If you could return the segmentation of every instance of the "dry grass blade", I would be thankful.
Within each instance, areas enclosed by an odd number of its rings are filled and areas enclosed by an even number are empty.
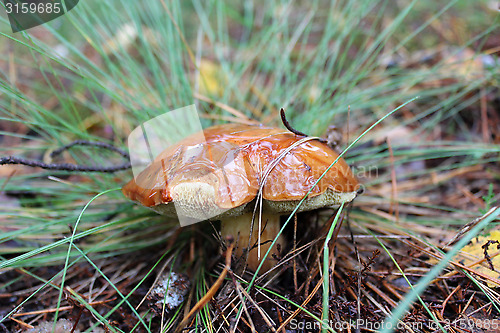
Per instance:
[[[308,296],[303,302],[300,306],[302,307],[295,310],[278,328],[277,331],[283,330],[296,316],[302,313],[302,309],[301,308],[305,308],[306,306],[316,294],[323,283],[323,278],[321,278]]]
[[[230,113],[242,122],[246,124],[257,125],[261,124],[259,122],[251,119],[246,116],[246,115],[232,107],[220,102],[214,100],[210,98],[199,93],[194,92],[193,95],[196,99],[210,103]]]
[[[252,319],[244,300],[243,294],[241,291],[241,286],[239,282],[234,279],[234,275],[233,278],[233,284],[234,282],[236,292],[240,300],[243,307],[244,312],[248,319],[248,321],[247,325],[249,325],[252,332],[252,333],[257,332],[255,328],[255,326]],[[238,324],[239,317],[238,320],[234,322],[234,325],[230,328],[230,332],[234,333],[235,332],[235,328]]]
[[[62,311],[71,310],[75,308],[75,306],[63,306],[65,307],[61,307],[58,309],[54,308],[42,310],[33,311],[16,313],[11,317],[27,316],[56,312],[57,310]],[[105,300],[103,301],[99,301],[89,302],[88,305],[92,306],[106,304],[104,303],[112,302],[116,300],[116,298],[112,298],[112,299]]]
[[[246,291],[245,289],[240,286],[242,285],[238,283],[236,286],[239,291],[250,301],[257,310],[263,319],[270,329],[274,332],[276,332],[276,329],[274,328],[275,324],[271,322],[271,320],[265,313],[261,308],[250,296]]]
[[[493,207],[493,208],[489,210],[486,214],[466,224],[451,240],[446,243],[446,246],[450,246],[457,242],[459,240],[470,230],[479,223],[494,212],[497,207]]]
[[[31,325],[24,322],[20,320],[15,318],[11,318],[11,320],[15,321],[18,324],[27,329],[31,329],[35,327]]]
[[[203,297],[203,298],[199,300],[186,316],[183,319],[178,326],[175,332],[177,333],[182,332],[184,327],[188,324],[191,317],[205,306],[214,296],[220,287],[226,276],[228,272],[231,268],[231,257],[234,244],[232,240],[228,240],[227,242],[229,245],[226,250],[225,262],[225,266],[221,273],[216,281]]]

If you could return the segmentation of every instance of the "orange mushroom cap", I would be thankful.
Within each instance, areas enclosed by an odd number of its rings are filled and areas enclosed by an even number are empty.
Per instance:
[[[290,211],[298,201],[302,199],[324,172],[339,155],[327,145],[316,140],[306,141],[295,147],[283,156],[279,157],[287,148],[303,138],[283,129],[269,127],[237,124],[225,124],[204,129],[204,141],[202,135],[192,135],[161,152],[148,167],[124,186],[122,190],[125,196],[146,206],[166,214],[172,213],[174,209],[164,209],[171,201],[188,200],[187,205],[207,202],[221,209],[227,209],[244,206],[256,198],[262,181],[266,178],[262,191],[264,202],[276,212]],[[340,158],[312,190],[307,200],[311,200],[310,205],[305,201],[300,210],[314,209],[322,206],[353,200],[356,194],[359,184],[344,159]],[[182,186],[201,178],[210,189],[211,198],[185,199],[189,196],[204,196],[201,192],[182,194],[188,187]],[[279,160],[266,177],[264,177],[266,169],[277,159]],[[189,153],[187,147],[198,147]]]

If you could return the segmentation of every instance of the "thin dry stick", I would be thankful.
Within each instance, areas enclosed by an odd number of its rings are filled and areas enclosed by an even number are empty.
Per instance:
[[[280,109],[280,114],[283,125],[291,132],[296,135],[301,136],[306,136],[308,135],[304,133],[293,128],[286,118],[285,112],[283,108]]]
[[[238,282],[237,287],[241,293],[243,293],[254,306],[262,317],[266,323],[273,332],[276,332],[276,329],[274,328],[275,324],[270,321],[270,320],[262,310],[260,306],[254,301],[246,291],[245,289],[241,287],[241,283],[240,285]]]
[[[459,290],[460,290],[461,286],[462,285],[458,285],[446,298],[443,302],[442,304],[440,313],[441,317],[444,317],[444,313],[446,306],[446,305],[453,295],[455,293]]]
[[[127,152],[112,145],[102,142],[94,142],[83,140],[76,140],[71,143],[53,151],[51,157],[58,155],[64,151],[76,145],[92,146],[109,150],[119,154],[127,160],[126,162],[113,166],[101,166],[79,165],[68,163],[46,163],[36,160],[32,160],[14,156],[0,157],[0,165],[11,164],[18,164],[50,170],[81,172],[94,172],[111,173],[131,168],[131,164],[129,160],[130,156]]]
[[[178,25],[173,16],[170,10],[166,4],[164,0],[161,0],[161,3],[172,22],[178,33],[188,53],[190,59],[193,65],[196,66],[196,59],[190,47]]]
[[[472,301],[476,299],[475,297],[477,293],[478,292],[474,291],[466,304],[464,308],[460,313],[459,315],[460,315],[456,320],[456,321],[460,320],[460,316],[466,316],[471,317],[475,315],[477,313],[484,310],[487,307],[489,307],[494,304],[490,301],[474,310],[471,310],[471,312],[467,312],[467,310],[470,305]]]
[[[30,160],[18,157],[12,156],[8,156],[0,158],[0,165],[11,164],[19,164],[28,166],[33,167],[39,167],[43,169],[52,170],[64,171],[81,172],[93,172],[112,173],[118,171],[129,169],[131,166],[130,161],[116,166],[105,167],[82,165],[78,165],[67,163],[53,163],[49,164],[39,161],[34,160]]]
[[[85,308],[82,306],[80,306],[80,310],[79,311],[76,319],[70,332],[70,333],[74,333],[77,326],[80,320],[82,315]]]
[[[280,327],[283,321],[280,310],[279,308],[276,308],[276,310],[278,318],[280,325]],[[283,333],[287,333],[286,332],[285,328],[282,328],[281,332]]]
[[[252,329],[252,326],[247,321],[247,320],[240,315],[240,317],[242,321],[245,325],[251,329]],[[237,312],[238,308],[237,310],[236,306],[231,303],[229,304],[232,308],[231,312]],[[230,328],[229,332],[232,333],[234,333],[234,329]],[[235,325],[239,322],[239,317]],[[243,303],[242,306],[244,306]]]
[[[308,135],[300,131],[299,131],[292,127],[288,120],[286,118],[285,112],[283,108],[280,109],[280,114],[283,125],[291,132],[296,135],[301,136],[308,137]],[[326,143],[327,143],[327,140],[320,138],[315,138],[321,142]]]
[[[159,271],[159,272],[153,283],[147,292],[139,303],[136,307],[135,309],[138,310],[143,303],[147,298],[151,292],[156,286],[158,282],[161,278],[163,273],[168,265],[170,265],[172,260],[172,257],[171,257],[167,259],[167,260],[163,265]]]
[[[310,243],[303,245],[294,251],[292,251],[288,252],[285,256],[281,258],[280,262],[278,263],[272,268],[268,271],[264,273],[255,280],[259,283],[266,279],[266,283],[262,286],[264,287],[270,284],[273,280],[274,279],[268,279],[266,278],[268,274],[284,265],[291,260],[295,259],[303,252],[313,243],[311,241]],[[300,287],[299,289],[296,294],[300,291]]]
[[[229,317],[234,313],[232,312],[237,312],[237,310],[236,306],[240,304],[241,304],[241,300],[238,300],[239,295],[234,295],[233,291],[230,291],[227,296],[226,299],[230,299],[224,307],[224,308],[220,309],[219,314],[215,316],[213,321],[215,322],[221,314],[225,319],[225,317]],[[242,279],[241,277],[236,275],[232,270],[231,272],[232,275],[238,277],[238,279]],[[242,318],[248,326],[250,327],[250,326],[246,321],[244,318]],[[216,304],[216,306],[220,308],[220,304]],[[233,303],[237,302],[237,301],[239,302],[235,305]],[[230,327],[230,324],[228,324],[228,327]]]
[[[296,317],[309,302],[317,292],[322,285],[323,283],[323,277],[322,277],[309,295],[304,301],[301,305],[301,307],[294,311],[294,313],[287,318],[278,328],[277,331],[279,331],[286,327],[290,322],[292,319]]]
[[[248,125],[258,125],[252,120],[246,120],[239,118],[231,116],[214,115],[210,114],[201,114],[200,117],[203,118],[208,119],[212,119],[225,122],[234,123],[238,123]]]
[[[230,325],[229,321],[227,317],[224,313],[220,306],[216,301],[215,304],[215,305],[221,317],[222,317],[223,323],[221,323],[221,325],[218,330],[219,331],[224,323],[228,327],[230,327]],[[213,317],[212,323],[213,321],[214,323],[217,318],[217,315],[214,319]]]
[[[50,309],[38,310],[34,311],[18,313],[12,315],[12,317],[26,316],[30,316],[34,315],[52,313],[57,311],[57,309],[56,308],[52,308]],[[113,301],[117,299],[115,298],[103,301],[98,301],[87,303],[91,306],[104,304]],[[59,310],[60,311],[72,310],[75,306],[67,306],[63,307],[60,307]]]
[[[357,303],[357,321],[361,320],[361,299],[362,283],[361,278],[362,272],[361,270],[362,264],[356,242],[354,238],[349,219],[347,221],[347,226],[350,234],[350,238],[352,243],[354,247],[356,258],[358,262],[359,266],[357,280],[357,293],[355,299],[356,297]]]
[[[28,329],[32,329],[35,327],[22,321],[12,317],[9,318],[14,321],[20,325]]]
[[[220,102],[214,100],[206,96],[202,95],[198,93],[194,93],[193,96],[195,98],[212,104],[230,113],[236,117],[242,119],[248,123],[254,124],[256,125],[261,124],[257,121],[255,121],[250,119],[245,115],[241,112],[227,105]]]
[[[269,112],[273,115],[277,113],[277,110],[273,104],[269,101],[268,96],[269,96],[271,92],[269,89],[266,93],[264,92],[259,91],[259,90],[255,85],[251,83],[249,87],[250,92],[252,92],[257,98],[260,102],[257,107],[253,109],[253,115],[258,119],[262,117],[262,106],[264,106],[272,112]],[[264,89],[267,87],[263,87]]]
[[[231,276],[235,285],[235,289],[243,307],[243,309],[248,319],[250,327],[252,331],[253,332],[257,332],[254,325],[250,315],[249,313],[242,294],[240,290],[241,289],[243,289],[236,279],[235,279],[234,275],[231,274]],[[230,327],[230,332],[234,332],[235,331],[235,327]]]
[[[380,297],[384,300],[390,305],[394,308],[397,306],[397,303],[393,300],[386,294],[383,292],[376,286],[372,283],[368,281],[367,280],[366,285]]]
[[[192,316],[204,307],[214,296],[220,287],[226,276],[228,271],[230,270],[231,264],[231,256],[233,249],[233,241],[230,239],[228,239],[229,246],[228,246],[226,251],[225,266],[223,270],[216,281],[213,285],[208,291],[195,305],[190,311],[184,318],[178,326],[175,332],[178,333],[182,331],[184,327],[188,324],[190,317]]]
[[[265,287],[260,287],[263,289],[258,288],[254,291],[258,294],[265,298],[271,303],[273,303],[276,308],[277,309],[281,309],[284,313],[288,313],[290,314],[293,312],[292,311],[286,308],[286,304],[283,303],[283,304],[279,302],[279,299],[277,299],[273,298],[265,293]],[[282,322],[281,318],[280,320],[280,324]]]
[[[471,303],[475,298],[475,296],[477,292],[475,290],[467,302],[465,306],[459,314],[460,315],[458,318],[463,315],[465,314]],[[492,303],[491,301],[487,303],[473,311],[469,313],[469,316],[472,316],[477,312],[484,310],[482,309],[490,305],[492,305]]]
[[[464,195],[466,197],[474,204],[484,209],[486,206],[485,202],[481,199],[476,197],[475,196],[469,189],[464,186],[460,184],[457,184],[457,187]]]
[[[84,140],[76,140],[55,150],[50,153],[50,157],[53,158],[59,155],[63,152],[75,146],[88,146],[101,148],[116,152],[125,158],[130,160],[130,155],[125,151],[119,148],[114,146],[114,145],[103,142],[96,142]]]
[[[386,316],[390,316],[390,311],[376,300],[374,298],[367,290],[362,290],[362,294],[377,308]]]
[[[396,297],[400,300],[402,300],[404,298],[391,284],[384,281],[382,281],[382,285],[390,292]]]
[[[476,225],[480,222],[485,218],[495,211],[498,207],[492,207],[487,213],[480,217],[479,217],[468,223],[460,230],[458,234],[453,237],[445,246],[449,246],[453,244],[459,240],[464,235]]]

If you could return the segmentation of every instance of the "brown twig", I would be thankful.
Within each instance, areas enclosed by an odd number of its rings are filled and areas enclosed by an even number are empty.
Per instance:
[[[246,116],[246,115],[239,111],[234,108],[220,102],[214,100],[206,96],[202,95],[198,93],[194,93],[193,96],[194,98],[214,105],[230,113],[237,118],[243,120],[247,123],[255,124],[255,125],[259,124],[259,122],[251,120],[251,119]]]
[[[314,288],[309,296],[302,302],[301,307],[296,310],[280,325],[276,331],[279,331],[286,327],[291,321],[294,318],[298,315],[299,315],[302,310],[311,300],[316,294],[320,287],[322,286],[323,282],[323,278],[320,278],[318,282]]]
[[[58,311],[62,312],[61,311],[71,310],[76,306],[70,305],[72,306],[67,306],[56,308],[47,309],[18,313],[13,314],[12,316],[15,317],[44,314],[51,313]],[[115,298],[111,299],[102,301],[96,301],[88,303],[89,306],[92,306],[104,304],[113,301],[117,299]]]
[[[286,118],[285,112],[283,108],[281,108],[280,111],[281,119],[284,126],[291,132],[296,135],[301,136],[308,137],[308,135],[293,128]],[[327,140],[321,138],[317,138],[317,140],[323,143],[327,143]]]
[[[460,239],[475,226],[485,218],[495,211],[498,207],[492,207],[487,213],[480,217],[479,217],[468,223],[449,241],[447,242],[445,246],[450,246],[456,242]]]
[[[13,164],[18,164],[33,167],[39,167],[43,169],[60,171],[83,172],[95,172],[110,173],[131,168],[131,163],[128,161],[118,165],[105,167],[99,166],[78,165],[69,163],[46,163],[36,160],[32,160],[14,156],[8,156],[4,157],[0,157],[0,165]],[[51,157],[55,157],[64,151],[76,145],[92,146],[109,150],[117,153],[128,160],[130,157],[127,152],[112,145],[102,142],[93,142],[82,140],[76,140],[69,144],[55,150],[51,153]]]
[[[254,307],[259,313],[268,327],[272,330],[270,331],[276,332],[276,330],[274,327],[275,324],[271,322],[259,305],[254,301],[242,286],[241,288],[241,284],[237,283],[236,287],[239,291],[241,293],[251,302]]]
[[[105,167],[82,165],[78,165],[67,163],[50,163],[50,164],[35,160],[31,160],[13,156],[9,156],[5,157],[0,157],[0,165],[13,164],[17,164],[24,165],[32,167],[39,167],[43,169],[52,170],[62,171],[81,172],[93,172],[112,173],[118,171],[129,169],[132,163],[128,162],[115,166]]]
[[[244,300],[244,297],[241,291],[241,289],[243,289],[240,284],[236,279],[234,275],[230,270],[229,272],[230,276],[234,285],[235,290],[240,300],[244,311],[248,319],[248,321],[247,325],[249,325],[252,332],[252,333],[256,333],[256,329],[249,312]],[[245,292],[245,293],[251,301],[251,297]],[[231,333],[235,331],[235,329],[230,329]],[[237,320],[233,325],[236,326],[237,324]]]
[[[484,257],[488,263],[491,270],[494,271],[495,269],[492,261],[490,256],[488,252],[489,246],[493,244],[497,244],[497,249],[500,249],[500,242],[497,240],[489,240],[484,244],[483,244],[481,248],[483,249]]]
[[[89,146],[101,148],[116,152],[117,153],[123,156],[124,158],[129,159],[130,155],[125,151],[119,148],[107,143],[103,142],[95,142],[84,140],[76,140],[55,150],[51,152],[50,157],[54,157],[62,153],[62,152],[71,148],[78,145],[81,146]]]
[[[283,319],[281,315],[280,309],[278,308],[276,308],[276,310],[280,326],[280,328],[283,323]],[[284,327],[282,327],[281,331],[282,333],[286,333],[286,331]]]
[[[9,318],[14,321],[20,325],[28,329],[32,329],[35,327],[22,321],[18,319],[11,317]]]
[[[446,305],[453,295],[455,293],[459,290],[460,290],[461,286],[459,284],[445,299],[442,304],[442,307],[440,313],[441,317],[444,317],[444,313]]]

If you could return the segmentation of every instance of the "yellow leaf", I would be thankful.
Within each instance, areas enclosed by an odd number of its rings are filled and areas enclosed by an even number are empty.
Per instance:
[[[221,67],[217,64],[209,60],[202,59],[199,64],[199,75],[198,73],[199,90],[201,94],[211,96],[221,96],[224,92],[224,88],[227,83],[227,79],[223,73]]]
[[[500,242],[500,230],[494,230],[488,235],[475,238],[461,250],[461,257],[458,261],[467,266],[468,266],[480,260],[485,258],[483,246],[485,244],[489,241],[496,241]],[[493,256],[494,254],[498,253],[497,247],[498,243],[490,244],[488,248],[488,255],[492,257],[490,262],[493,264],[495,271],[491,270],[490,265],[485,261],[482,263],[471,267],[475,270],[493,278],[500,279],[500,255]],[[489,287],[494,287],[497,285],[488,283]]]

